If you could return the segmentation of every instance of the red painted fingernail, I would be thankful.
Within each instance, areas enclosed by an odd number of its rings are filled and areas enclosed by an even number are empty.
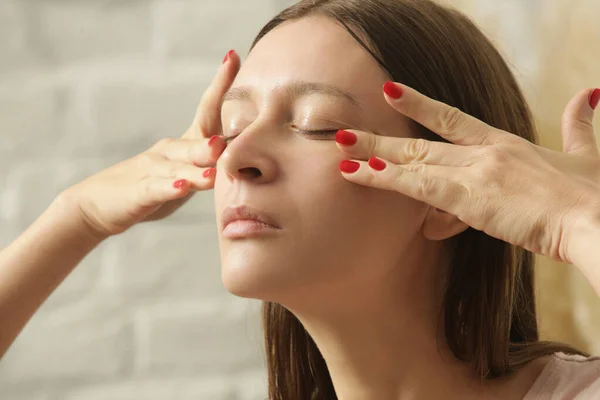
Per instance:
[[[210,168],[206,170],[203,173],[203,177],[208,178],[213,172],[214,170],[215,172],[215,168]]]
[[[357,162],[349,160],[342,160],[340,164],[340,170],[345,173],[352,173],[356,172],[360,168],[360,164]]]
[[[598,88],[594,90],[590,96],[589,101],[590,106],[594,111],[598,105],[600,101],[600,88]]]
[[[374,169],[378,171],[381,171],[385,169],[386,167],[386,163],[383,161],[375,157],[371,157],[369,160],[369,166]]]
[[[217,140],[218,136],[216,135],[212,136],[209,140],[208,143],[209,147],[211,145]]]
[[[223,60],[223,64],[229,60],[234,51],[235,50],[230,50],[225,56]]]
[[[343,145],[349,145],[347,146],[354,145],[357,141],[357,137],[354,133],[343,130],[339,130],[336,134],[336,142]]]
[[[383,91],[390,97],[394,99],[398,99],[402,97],[403,93],[403,89],[393,82],[389,81],[385,83],[383,87]]]
[[[179,189],[185,186],[187,182],[187,180],[183,179],[179,180],[178,180],[172,185],[177,189]]]

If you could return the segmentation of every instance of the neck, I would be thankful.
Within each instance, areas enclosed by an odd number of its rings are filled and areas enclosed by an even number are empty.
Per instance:
[[[362,283],[363,292],[345,291],[353,295],[344,297],[340,294],[333,296],[336,304],[321,304],[311,312],[295,312],[317,345],[327,364],[338,398],[346,400],[361,399],[407,399],[448,398],[448,393],[456,393],[462,399],[460,388],[467,386],[468,368],[453,357],[438,333],[443,327],[439,324],[440,308],[431,293],[424,293],[423,287],[431,287],[431,282],[418,284],[412,279],[391,279],[387,277],[377,284]],[[411,287],[402,287],[406,281],[411,281]]]
[[[329,287],[326,297],[313,292],[310,300],[295,302],[302,307],[287,307],[298,317],[317,345],[326,362],[338,398],[342,400],[367,399],[398,400],[421,399],[444,399],[495,398],[500,392],[505,398],[522,398],[537,376],[535,371],[515,382],[504,383],[501,391],[496,384],[484,385],[469,365],[456,359],[446,344],[441,317],[441,300],[440,264],[433,262],[431,268],[393,268],[393,275],[380,277],[375,281],[362,281],[357,285],[334,288]],[[519,395],[513,396],[506,392],[506,388]]]

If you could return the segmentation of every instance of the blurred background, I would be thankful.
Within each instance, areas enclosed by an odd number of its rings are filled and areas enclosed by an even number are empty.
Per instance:
[[[198,101],[228,49],[234,48],[244,57],[255,34],[270,17],[294,1],[288,0],[1,0],[0,13],[0,247],[5,246],[38,217],[61,190],[102,169],[144,151],[162,137],[179,137],[190,124]],[[221,286],[212,193],[202,193],[168,220],[140,226],[106,242],[89,255],[40,309],[0,363],[0,399],[37,400],[155,400],[178,399],[257,400],[267,397],[259,318],[259,302],[229,296]],[[452,0],[452,4],[472,17],[509,60],[536,114],[544,146],[560,150],[560,116],[565,105],[580,88],[600,86],[600,3],[596,0]],[[600,355],[600,300],[576,268],[539,257],[537,270],[541,329],[545,339],[560,340]],[[596,117],[596,132],[600,134],[600,117]]]

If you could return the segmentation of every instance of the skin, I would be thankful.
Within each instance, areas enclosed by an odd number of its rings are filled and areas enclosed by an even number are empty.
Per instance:
[[[483,386],[466,365],[454,359],[442,339],[436,336],[444,275],[447,268],[444,240],[462,232],[468,226],[452,215],[400,193],[353,184],[340,175],[338,165],[345,157],[336,146],[335,133],[338,129],[353,129],[390,137],[411,137],[406,118],[386,104],[380,88],[388,79],[374,59],[342,28],[325,17],[312,17],[286,23],[272,31],[259,42],[240,69],[222,109],[223,134],[232,138],[218,161],[214,192],[218,224],[221,229],[223,208],[245,204],[270,214],[282,229],[273,235],[240,239],[227,239],[219,232],[223,283],[235,295],[277,302],[288,307],[302,322],[325,356],[339,399],[414,399],[523,398],[547,360],[541,358],[510,377]],[[358,106],[346,98],[320,93],[299,96],[286,88],[299,81],[332,85],[356,98],[363,106]],[[329,135],[305,136],[299,130],[324,130],[333,131]]]
[[[381,95],[380,86],[387,77],[349,36],[328,19],[311,18],[284,25],[265,37],[249,57],[222,111],[225,135],[240,134],[227,148],[221,136],[208,140],[222,131],[220,104],[239,71],[240,59],[234,51],[229,53],[203,97],[191,127],[180,139],[165,139],[135,157],[112,166],[63,191],[29,228],[0,253],[0,358],[38,308],[89,252],[102,242],[140,222],[161,219],[173,213],[197,191],[212,189],[215,183],[215,162],[219,167],[216,196],[219,225],[223,207],[245,203],[269,212],[282,228],[274,236],[240,240],[220,238],[225,286],[235,294],[281,302],[298,316],[314,338],[325,357],[340,399],[452,399],[522,399],[548,360],[538,359],[513,375],[482,385],[467,366],[455,360],[436,331],[445,265],[444,240],[467,228],[465,223],[500,239],[578,266],[600,294],[599,252],[600,228],[600,158],[592,129],[594,91],[584,90],[574,97],[563,114],[563,154],[531,145],[425,97],[405,87],[404,97],[395,101]],[[516,224],[506,223],[513,213],[514,191],[526,180],[548,194],[518,199],[532,210],[546,210],[547,230],[561,235],[538,235],[530,230],[539,214],[528,212]],[[285,86],[300,79],[334,85],[364,104],[357,108],[346,100],[321,94],[291,97]],[[415,120],[463,148],[412,140],[403,115]],[[332,136],[301,136],[299,129],[354,129],[359,141],[352,147],[336,145]],[[362,164],[357,174],[338,173],[338,160],[352,157]],[[373,155],[386,160],[385,171],[370,170],[364,161]],[[239,87],[253,88],[251,100],[241,101]],[[458,189],[461,194],[476,193],[479,203],[468,197],[454,196]],[[557,207],[550,197],[571,202]],[[496,218],[478,218],[493,209]],[[293,45],[302,37],[302,47]]]

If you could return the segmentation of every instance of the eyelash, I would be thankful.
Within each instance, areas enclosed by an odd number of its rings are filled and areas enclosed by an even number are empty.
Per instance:
[[[338,129],[331,129],[327,130],[296,130],[300,133],[307,136],[327,136],[336,134],[338,131]],[[239,134],[231,136],[228,136],[224,138],[226,144],[228,144],[238,136],[239,136]]]

